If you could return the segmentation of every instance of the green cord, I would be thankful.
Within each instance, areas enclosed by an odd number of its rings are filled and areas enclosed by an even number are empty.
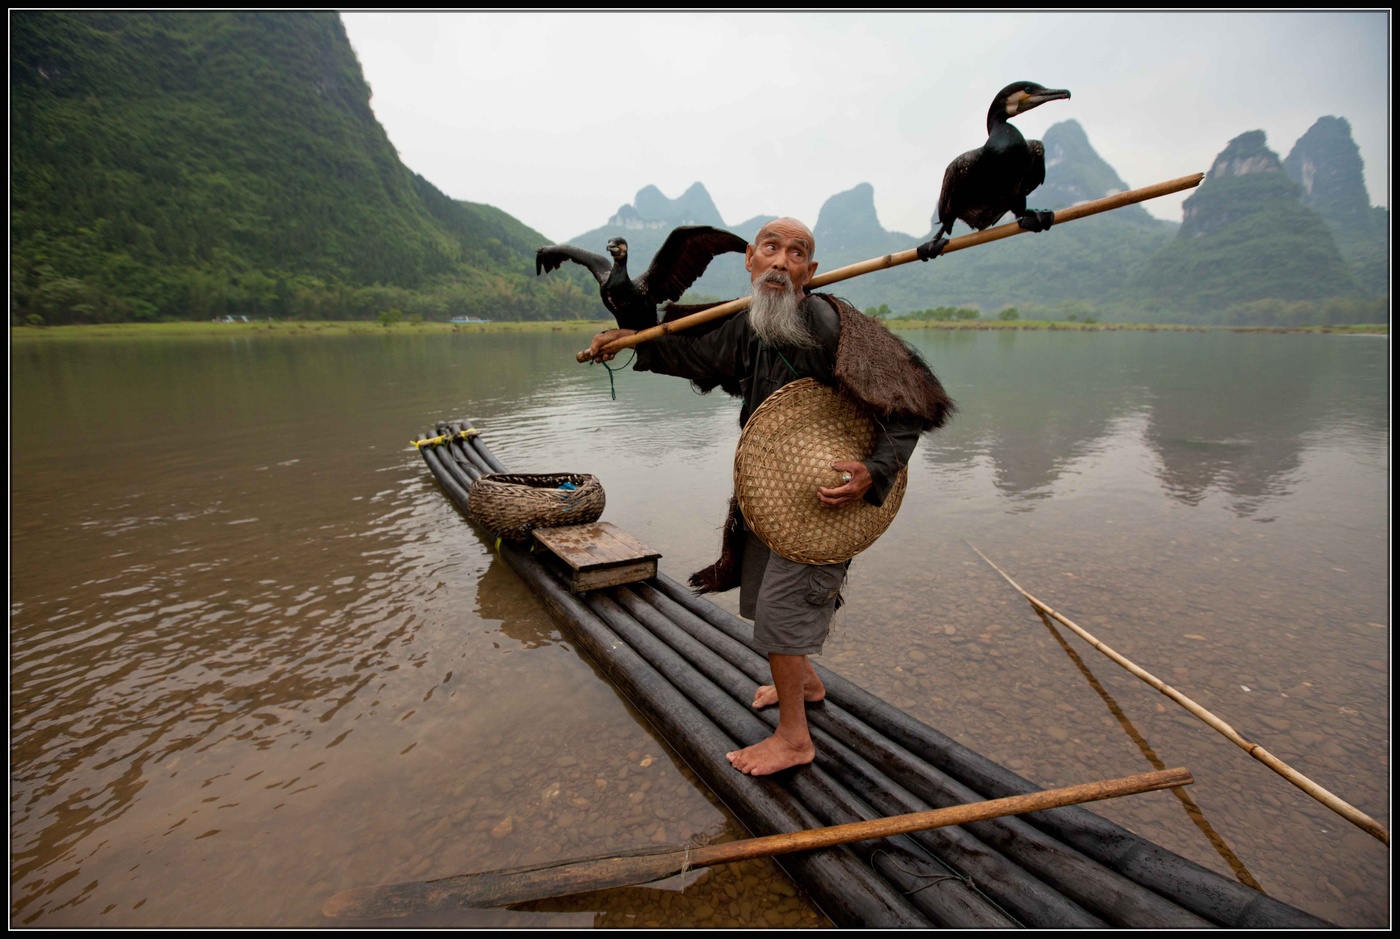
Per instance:
[[[799,379],[802,377],[799,373],[776,346],[773,346],[774,350],[783,362],[789,369],[792,373],[795,379]]]
[[[636,354],[633,349],[633,356],[623,365],[616,368],[610,366],[608,362],[600,362],[607,371],[609,376],[611,399],[615,401],[616,397],[615,382],[613,376],[613,371],[624,369],[632,363]]]

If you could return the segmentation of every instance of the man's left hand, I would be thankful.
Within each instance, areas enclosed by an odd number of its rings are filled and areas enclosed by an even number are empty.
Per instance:
[[[826,506],[837,507],[861,500],[874,482],[864,463],[840,461],[831,464],[832,469],[849,478],[839,486],[830,488],[820,487],[816,490],[820,501]]]
[[[616,353],[602,353],[602,348],[614,340],[632,335],[637,331],[629,329],[618,328],[597,333],[590,345],[589,352],[590,358],[595,362],[608,362],[615,358]]]

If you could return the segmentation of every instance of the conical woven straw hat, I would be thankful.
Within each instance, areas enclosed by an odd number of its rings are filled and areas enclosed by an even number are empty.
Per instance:
[[[813,564],[830,564],[847,560],[873,543],[890,525],[902,501],[907,481],[907,468],[902,469],[882,506],[876,507],[862,500],[835,508],[821,504],[816,489],[842,486],[841,475],[830,467],[834,461],[864,461],[873,449],[875,424],[854,400],[809,377],[787,384],[767,398],[751,417],[742,432],[735,459],[735,493],[747,525],[770,549],[789,560]]]

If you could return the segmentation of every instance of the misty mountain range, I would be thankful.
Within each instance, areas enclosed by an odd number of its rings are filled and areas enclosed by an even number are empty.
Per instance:
[[[1345,118],[1323,117],[1298,141],[1284,161],[1268,149],[1262,131],[1244,133],[1230,142],[1184,205],[1182,224],[1158,220],[1139,204],[1067,224],[1043,234],[1027,234],[924,264],[916,263],[839,283],[828,288],[864,308],[885,304],[897,312],[944,305],[973,307],[989,313],[1010,305],[1031,312],[1090,302],[1098,309],[1117,308],[1128,318],[1151,313],[1168,319],[1199,316],[1251,301],[1379,297],[1388,294],[1388,211],[1369,204],[1360,157]],[[677,225],[708,223],[751,238],[770,215],[727,224],[699,181],[674,200],[648,185],[601,226],[569,239],[569,243],[598,252],[613,235],[628,238],[632,271],[643,271],[668,232]],[[932,237],[932,230],[912,235],[885,229],[877,219],[872,185],[863,182],[826,200],[813,227],[824,271],[912,247]],[[1059,209],[1132,188],[1094,149],[1082,125],[1072,119],[1052,125],[1045,133],[1047,180],[1030,198],[1036,208]],[[739,255],[718,257],[691,294],[728,298],[747,292],[748,278]],[[959,222],[954,235],[970,231]]]

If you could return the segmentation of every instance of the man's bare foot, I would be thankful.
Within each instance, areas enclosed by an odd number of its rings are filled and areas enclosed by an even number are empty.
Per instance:
[[[778,703],[778,695],[774,685],[763,685],[756,690],[753,703],[754,709],[760,709]],[[814,675],[803,685],[803,697],[805,702],[812,703],[824,700],[826,691],[821,682]]]
[[[756,744],[741,750],[729,752],[726,756],[733,766],[741,772],[754,776],[772,774],[791,767],[811,763],[816,755],[810,739],[803,745],[794,745],[776,734]]]

